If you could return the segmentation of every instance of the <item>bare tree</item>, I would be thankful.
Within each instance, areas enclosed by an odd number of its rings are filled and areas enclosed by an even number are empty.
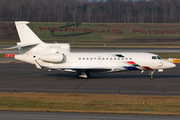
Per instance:
[[[94,0],[90,2],[87,0],[0,0],[0,20],[8,21],[23,20],[35,21],[44,22],[126,22],[131,23],[129,22],[140,23],[158,23],[162,22],[167,23],[180,23],[180,0],[147,0],[149,1],[141,0],[110,0],[102,1]]]

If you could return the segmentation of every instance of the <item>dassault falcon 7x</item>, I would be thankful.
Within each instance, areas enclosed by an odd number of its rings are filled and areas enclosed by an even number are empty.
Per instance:
[[[145,70],[148,70],[150,75],[151,80],[153,77],[154,79],[153,74],[157,69],[158,72],[162,72],[164,68],[165,69],[172,68],[176,66],[176,65],[168,61],[166,61],[162,59],[158,55],[150,53],[128,52],[70,52],[71,48],[69,43],[62,43],[60,44],[56,43],[50,44],[52,43],[45,43],[42,41],[40,39],[27,25],[30,22],[22,21],[17,21],[19,22],[15,22],[15,23],[20,40],[20,42],[15,46],[8,49],[13,49],[18,48],[20,53],[15,55],[15,59],[23,61],[28,63],[33,64],[39,69],[58,70],[68,72],[76,72],[78,78],[86,78],[93,72],[107,73],[116,72],[136,70],[140,70],[142,74]]]

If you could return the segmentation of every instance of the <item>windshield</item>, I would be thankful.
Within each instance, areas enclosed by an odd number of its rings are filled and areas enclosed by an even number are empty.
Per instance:
[[[159,56],[157,56],[158,59],[163,59]]]

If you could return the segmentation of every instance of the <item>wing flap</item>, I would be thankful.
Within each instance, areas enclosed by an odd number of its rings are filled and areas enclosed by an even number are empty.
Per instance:
[[[74,71],[79,72],[83,70],[83,71],[94,72],[99,72],[103,73],[104,72],[108,72],[112,71],[112,69],[106,68],[52,68],[52,69],[60,70],[67,71],[71,70]],[[51,68],[50,68],[50,69],[51,69]]]

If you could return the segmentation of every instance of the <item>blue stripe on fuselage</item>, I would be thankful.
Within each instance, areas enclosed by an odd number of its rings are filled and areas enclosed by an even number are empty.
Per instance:
[[[129,70],[140,70],[136,67],[132,66],[122,66],[125,68]]]

